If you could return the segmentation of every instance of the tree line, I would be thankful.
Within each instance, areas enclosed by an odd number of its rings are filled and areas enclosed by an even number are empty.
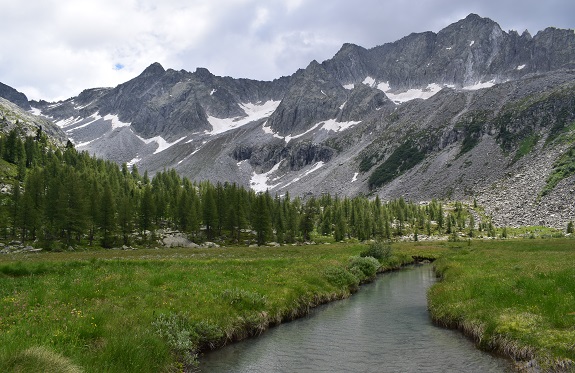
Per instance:
[[[313,235],[332,236],[337,241],[349,239],[392,239],[399,236],[412,235],[456,234],[463,231],[472,236],[477,230],[494,231],[491,224],[481,222],[476,225],[474,216],[467,207],[457,202],[451,211],[444,211],[444,204],[434,200],[424,206],[400,199],[386,202],[361,196],[353,198],[325,195],[304,198],[274,195],[268,192],[258,193],[233,183],[192,182],[172,169],[161,171],[150,178],[147,172],[141,174],[136,166],[121,165],[91,156],[86,152],[79,152],[70,144],[64,149],[51,147],[42,133],[22,140],[15,131],[0,137],[0,152],[2,159],[17,168],[16,176],[12,180],[9,193],[2,195],[0,202],[0,238],[32,242],[45,249],[80,245],[110,247],[137,244],[156,244],[158,229],[171,229],[186,233],[193,242],[218,241],[237,244],[277,242],[292,243],[311,240]]]

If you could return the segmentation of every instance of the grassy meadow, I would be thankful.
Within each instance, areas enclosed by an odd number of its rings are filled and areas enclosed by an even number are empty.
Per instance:
[[[432,316],[440,324],[458,328],[474,339],[484,349],[496,351],[523,361],[536,360],[542,371],[575,371],[575,241],[571,239],[554,239],[540,240],[524,239],[522,240],[472,241],[471,245],[454,243],[450,252],[435,263],[436,269],[443,279],[431,288],[428,294],[428,302]]]
[[[322,245],[247,248],[134,250],[130,251],[110,250],[1,255],[0,261],[0,372],[50,371],[59,372],[164,372],[181,371],[194,363],[194,353],[262,332],[269,326],[304,314],[314,305],[347,296],[372,275],[373,263],[356,256],[367,248],[359,243]],[[400,246],[381,268],[393,267],[411,261],[411,255],[438,257],[445,247]]]
[[[574,370],[568,363],[575,360],[575,241],[571,239],[515,239],[511,240],[475,240],[459,242],[394,242],[392,256],[379,262],[357,256],[366,251],[367,245],[350,243],[342,244],[246,248],[109,250],[1,255],[0,263],[0,372],[53,371],[58,372],[177,372],[193,366],[200,351],[261,333],[268,327],[304,314],[314,305],[348,296],[363,282],[373,278],[376,269],[380,271],[408,263],[415,257],[440,258],[434,263],[442,279],[429,290],[428,300],[432,316],[439,324],[458,328],[476,340],[481,348],[497,351],[524,361],[534,359],[545,369]]]

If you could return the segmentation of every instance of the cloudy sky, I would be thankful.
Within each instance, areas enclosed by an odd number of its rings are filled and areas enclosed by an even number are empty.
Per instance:
[[[268,80],[291,74],[314,59],[320,62],[333,56],[346,41],[368,48],[394,41],[412,32],[437,31],[473,12],[499,23],[504,30],[530,31],[532,35],[546,27],[575,28],[575,0],[418,0],[146,0],[0,0],[0,81],[22,91],[31,99],[59,100],[75,96],[86,88],[114,86],[133,78],[153,62],[159,62],[166,68],[194,70],[199,66],[207,68],[216,75]]]

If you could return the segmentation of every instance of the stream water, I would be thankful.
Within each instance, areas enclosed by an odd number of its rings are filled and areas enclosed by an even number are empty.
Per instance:
[[[272,372],[511,372],[511,365],[509,361],[478,350],[472,343],[458,332],[438,327],[432,324],[426,305],[426,290],[436,280],[430,265],[424,265],[382,275],[374,282],[361,287],[360,291],[349,298],[324,305],[313,310],[308,316],[270,329],[257,338],[249,339],[208,353],[200,357],[200,372],[235,372],[239,373]]]

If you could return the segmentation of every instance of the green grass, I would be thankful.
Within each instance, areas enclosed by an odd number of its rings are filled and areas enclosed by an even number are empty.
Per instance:
[[[539,136],[537,134],[533,134],[523,139],[519,145],[517,150],[513,158],[512,163],[516,162],[524,156],[530,153],[533,149],[539,140]]]
[[[6,255],[0,257],[0,372],[50,371],[48,367],[54,365],[59,372],[157,372],[182,371],[185,365],[193,362],[194,353],[199,349],[212,347],[260,333],[271,325],[300,316],[317,304],[347,296],[368,276],[365,263],[350,259],[359,255],[367,246],[359,244],[306,245],[273,248],[172,249],[123,251],[96,251]],[[381,269],[395,267],[411,260],[411,255],[437,257],[445,248],[397,244],[398,248]],[[365,278],[356,277],[353,272],[362,273]]]
[[[373,171],[369,178],[369,187],[372,189],[379,187],[391,181],[414,167],[425,158],[425,152],[419,149],[415,143],[411,140],[408,140],[402,144],[382,163]]]
[[[553,169],[546,181],[546,185],[541,192],[540,196],[544,196],[552,191],[557,185],[560,181],[571,176],[575,173],[575,147],[572,147],[568,150],[557,159],[553,165]]]
[[[575,371],[575,347],[575,241],[567,239],[542,240],[473,241],[471,245],[454,247],[453,252],[434,263],[443,280],[432,287],[428,294],[428,302],[433,318],[441,324],[460,329],[472,337],[485,349],[497,351],[521,360],[536,359],[545,371],[563,365],[566,371]]]

